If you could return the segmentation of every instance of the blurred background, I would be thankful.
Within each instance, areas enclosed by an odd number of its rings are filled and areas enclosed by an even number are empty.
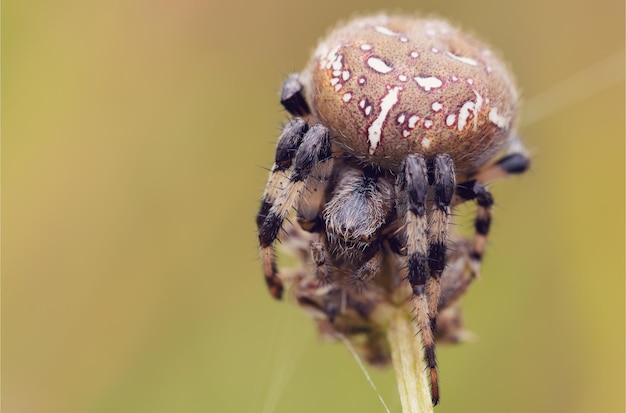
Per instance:
[[[383,412],[383,408],[344,345],[321,343],[307,317],[291,302],[273,302],[265,288],[258,259],[254,220],[281,124],[287,117],[276,96],[285,75],[303,68],[318,38],[339,19],[380,9],[441,15],[474,32],[503,53],[516,74],[524,100],[522,133],[535,158],[529,174],[492,185],[498,209],[481,282],[474,284],[463,303],[467,327],[479,337],[474,343],[438,349],[443,400],[436,412],[620,412],[624,407],[624,2],[612,0],[561,2],[555,0],[497,1],[360,1],[358,8],[345,1],[144,1],[15,0],[2,3],[2,412]],[[372,370],[372,377],[393,412],[400,410],[393,372]]]

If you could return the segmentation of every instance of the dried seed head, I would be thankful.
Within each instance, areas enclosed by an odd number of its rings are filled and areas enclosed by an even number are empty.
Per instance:
[[[420,153],[429,158],[444,153],[451,155],[458,170],[476,171],[496,155],[515,132],[516,115],[518,95],[512,79],[505,66],[485,45],[442,20],[380,15],[354,20],[336,29],[320,42],[308,66],[301,76],[314,116],[331,131],[331,135],[353,156],[367,163],[395,170],[408,153]]]
[[[382,367],[391,363],[391,356],[387,335],[390,319],[395,311],[404,308],[407,315],[411,313],[412,303],[410,299],[412,292],[406,280],[406,256],[388,255],[381,270],[363,289],[335,289],[332,284],[321,283],[315,270],[316,266],[315,259],[310,250],[310,244],[316,240],[315,236],[292,224],[286,224],[283,240],[284,247],[299,257],[302,268],[283,274],[284,282],[291,286],[291,291],[300,305],[315,321],[322,337],[329,340],[335,340],[338,333],[344,335],[353,345],[358,353],[371,365]],[[435,334],[437,342],[450,344],[462,342],[474,336],[465,330],[462,318],[460,300],[474,279],[469,257],[471,241],[451,233],[456,249],[447,251],[447,265],[441,279],[441,296],[439,302],[439,317]],[[333,307],[342,310],[329,319],[328,309]]]

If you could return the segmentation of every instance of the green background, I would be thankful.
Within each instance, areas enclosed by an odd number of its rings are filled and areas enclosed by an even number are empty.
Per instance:
[[[438,349],[443,400],[436,412],[621,412],[624,404],[624,3],[616,0],[559,2],[555,0],[391,1],[386,2],[321,0],[313,2],[270,0],[260,2],[17,0],[2,2],[2,412],[383,412],[382,406],[342,344],[321,344],[310,321],[291,303],[272,302],[263,285],[253,222],[282,120],[287,119],[276,98],[283,76],[303,67],[318,38],[339,19],[385,7],[390,10],[442,15],[480,35],[506,56],[517,77],[524,101],[522,134],[535,159],[530,173],[491,186],[498,205],[482,278],[463,301],[467,325],[479,338],[474,343]],[[392,411],[400,411],[392,371],[371,373]]]

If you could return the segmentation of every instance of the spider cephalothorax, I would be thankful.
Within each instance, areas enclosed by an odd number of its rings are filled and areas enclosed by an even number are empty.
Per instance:
[[[399,300],[392,293],[399,286],[409,285],[418,325],[424,341],[426,362],[429,366],[433,404],[439,400],[434,338],[445,338],[451,324],[438,318],[438,313],[452,307],[469,284],[459,271],[446,269],[446,260],[452,258],[454,264],[468,262],[473,275],[478,271],[490,225],[493,200],[485,182],[527,170],[529,159],[516,134],[517,92],[509,73],[497,57],[484,45],[441,20],[381,15],[354,20],[336,29],[320,42],[304,72],[289,76],[282,87],[281,103],[293,117],[284,127],[277,146],[275,159],[257,219],[265,279],[273,297],[281,298],[283,286],[275,261],[273,246],[292,208],[297,210],[297,225],[289,231],[298,239],[308,240],[303,259],[311,267],[311,276],[297,279],[299,303],[317,310],[330,325],[342,322],[341,316],[352,311],[364,320],[378,302]],[[460,239],[454,243],[462,251],[451,252],[449,224],[452,206],[472,199],[478,204],[474,239],[470,242]],[[346,315],[342,321],[357,330],[357,322]],[[311,288],[310,279],[322,289]]]

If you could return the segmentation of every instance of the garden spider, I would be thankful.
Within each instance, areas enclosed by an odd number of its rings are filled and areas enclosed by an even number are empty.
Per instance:
[[[444,281],[447,257],[452,254],[449,227],[452,207],[467,201],[476,201],[475,233],[471,242],[458,241],[467,256],[454,260],[468,261],[473,277],[478,273],[492,218],[493,198],[485,183],[527,170],[530,158],[516,134],[517,90],[505,66],[487,47],[442,20],[380,15],[353,20],[335,30],[321,41],[305,71],[290,75],[283,84],[280,102],[293,117],[282,128],[273,165],[257,217],[258,234],[264,275],[270,293],[279,300],[284,286],[276,264],[274,246],[292,209],[297,209],[297,222],[290,231],[299,231],[298,239],[307,239],[305,259],[311,263],[317,285],[316,298],[300,293],[299,302],[323,315],[331,326],[339,315],[354,310],[366,319],[369,307],[381,299],[376,294],[383,272],[381,266],[390,267],[395,279],[407,279],[429,370],[433,405],[440,399],[435,352],[435,335],[450,325],[437,326],[439,310],[452,308],[469,283]],[[376,288],[369,288],[373,280],[378,282]]]

